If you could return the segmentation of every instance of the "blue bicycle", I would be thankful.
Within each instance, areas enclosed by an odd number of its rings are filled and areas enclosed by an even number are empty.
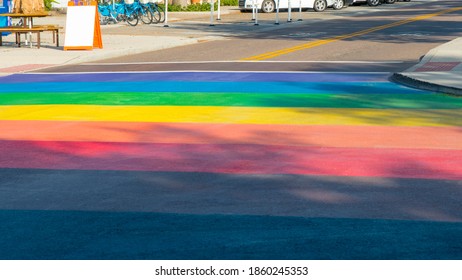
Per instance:
[[[125,1],[118,3],[115,4],[115,9],[118,15],[117,18],[120,21],[126,21],[129,25],[133,26],[137,25],[139,21],[137,7],[135,6],[135,2],[132,0],[125,0]]]
[[[116,18],[118,18],[118,14],[114,6],[110,3],[106,1],[103,2],[99,4],[98,5],[98,11],[100,15],[100,25],[104,25],[112,23],[117,23],[120,21]]]
[[[153,0],[140,0],[143,1],[147,1],[147,3],[146,5],[151,12],[153,16],[153,23],[159,23],[159,22],[163,23],[165,20],[165,13],[164,9],[160,6]]]
[[[153,21],[153,17],[152,13],[148,8],[141,5],[139,1],[129,0],[125,0],[122,2],[112,4],[106,1],[98,5],[98,10],[101,16],[100,20],[101,24],[116,23],[122,21],[126,21],[129,25],[134,26],[138,25],[139,19],[145,24],[149,24]]]

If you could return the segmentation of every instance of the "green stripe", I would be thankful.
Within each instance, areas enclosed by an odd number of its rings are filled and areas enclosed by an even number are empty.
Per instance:
[[[162,105],[185,106],[235,106],[268,107],[303,107],[326,108],[398,108],[425,109],[429,108],[438,109],[462,109],[462,98],[436,94],[405,94],[401,95],[391,94],[340,94],[336,95],[316,94],[271,94],[227,93],[146,93],[120,92],[111,93],[8,93],[0,95],[0,105],[34,105],[57,104],[94,105]]]

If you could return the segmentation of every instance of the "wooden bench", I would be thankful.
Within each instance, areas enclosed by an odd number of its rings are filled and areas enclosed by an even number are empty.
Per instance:
[[[31,28],[17,26],[1,27],[0,28],[0,33],[3,32],[10,32],[15,34],[15,42],[20,48],[21,44],[20,36],[21,34],[36,33],[37,35],[37,48],[40,48],[41,41],[40,36],[41,32],[49,31],[53,33],[53,43],[56,43],[56,46],[59,47],[59,30],[63,28],[55,25],[37,25]],[[2,36],[0,36],[0,45],[1,47],[3,43],[2,40]]]

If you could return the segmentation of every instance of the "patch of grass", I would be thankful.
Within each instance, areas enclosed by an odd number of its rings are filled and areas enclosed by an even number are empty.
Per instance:
[[[221,6],[237,6],[239,5],[238,0],[221,0]]]

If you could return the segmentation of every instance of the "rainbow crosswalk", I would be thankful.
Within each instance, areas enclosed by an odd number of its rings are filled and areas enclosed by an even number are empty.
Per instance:
[[[275,73],[231,72],[160,72],[153,73],[23,74],[0,78],[0,140],[0,168],[19,168],[201,172],[240,174],[288,174],[445,179],[462,180],[462,99],[411,89],[388,82],[386,73]]]
[[[282,73],[242,72],[153,72],[146,73],[17,74],[0,78],[0,259],[338,259],[460,259],[462,167],[462,99],[403,87],[389,82],[386,73]]]

